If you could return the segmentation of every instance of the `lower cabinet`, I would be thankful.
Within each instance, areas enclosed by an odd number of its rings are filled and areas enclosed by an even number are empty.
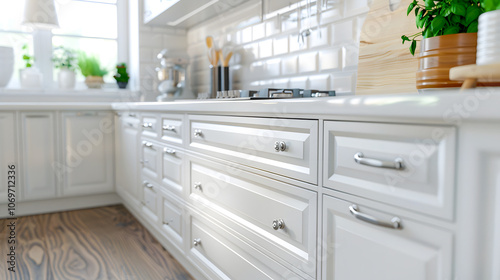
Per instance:
[[[161,222],[162,220],[161,230],[162,234],[181,252],[184,251],[184,242],[186,230],[187,214],[186,208],[183,203],[179,201],[173,196],[169,193],[163,191],[160,198],[161,202]]]
[[[160,196],[160,189],[156,183],[148,179],[143,180],[142,193],[142,210],[148,220],[154,224],[158,223],[158,208]]]
[[[0,167],[2,170],[0,173],[0,204],[8,202],[8,191],[9,181],[13,181],[14,185],[18,185],[15,179],[19,178],[17,173],[19,170],[19,166],[16,166],[17,162],[16,150],[16,135],[14,119],[14,113],[0,113]],[[15,169],[11,170],[8,166],[15,165]],[[18,196],[17,191],[15,194],[17,198]],[[8,176],[15,176],[13,178]],[[16,191],[18,189],[13,189]]]
[[[324,195],[323,200],[323,241],[326,245],[322,254],[323,279],[348,280],[356,279],[413,280],[431,280],[452,279],[453,236],[451,232],[398,216],[398,213],[385,213],[364,205],[359,205],[352,201],[347,201]],[[400,219],[399,228],[393,228],[398,225],[396,218]]]

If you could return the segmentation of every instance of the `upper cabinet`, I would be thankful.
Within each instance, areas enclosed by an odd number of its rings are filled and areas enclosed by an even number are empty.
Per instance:
[[[144,23],[150,25],[157,25],[187,28],[214,17],[224,12],[245,2],[244,0],[213,0],[209,1],[203,0],[144,0]]]

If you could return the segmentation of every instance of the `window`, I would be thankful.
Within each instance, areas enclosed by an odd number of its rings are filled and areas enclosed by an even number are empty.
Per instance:
[[[117,44],[118,24],[117,0],[55,0],[60,28],[41,34],[44,38],[33,43],[33,31],[20,25],[24,11],[24,0],[0,0],[0,45],[14,47],[15,57],[15,70],[8,88],[19,87],[19,69],[24,68],[22,57],[23,52],[22,47],[25,43],[29,43],[29,49],[35,57],[50,56],[52,47],[63,46],[78,51],[83,51],[90,55],[94,55],[100,59],[101,65],[110,72],[104,78],[106,82],[113,83],[112,77],[118,57],[118,48]],[[50,77],[52,73],[52,80],[46,81],[46,86],[56,88],[57,70],[50,72],[52,66],[48,68],[40,65],[41,61],[36,59],[35,63],[45,76]],[[80,83],[76,88],[85,88],[83,84],[84,77],[79,72],[77,78]],[[51,46],[37,48],[38,41],[51,42]],[[46,49],[45,53],[39,53]]]

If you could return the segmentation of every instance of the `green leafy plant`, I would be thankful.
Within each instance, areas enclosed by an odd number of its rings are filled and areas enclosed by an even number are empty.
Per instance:
[[[500,0],[481,0],[481,4],[485,11],[486,12],[495,10],[499,10],[500,8]]]
[[[442,35],[462,33],[473,33],[478,31],[478,17],[484,12],[484,8],[480,5],[480,0],[414,0],[410,4],[407,10],[407,16],[414,11],[416,19],[416,27],[423,30],[418,33],[409,36],[405,35],[401,36],[402,43],[411,42],[410,49],[411,54],[414,55],[419,37],[429,38]],[[497,0],[489,0],[492,1],[499,1]]]
[[[22,46],[22,50],[24,51],[23,57],[22,57],[25,62],[25,67],[28,68],[32,67],[34,62],[34,56],[30,55],[28,46],[29,45],[25,44]]]
[[[127,67],[125,63],[120,63],[116,65],[117,74],[116,74],[113,76],[117,82],[127,83],[129,80],[129,76],[127,72]]]
[[[76,53],[74,50],[60,46],[61,47],[58,47],[54,48],[53,55],[53,59],[52,59],[55,68],[66,68],[70,70],[75,70],[78,66],[78,61]]]
[[[101,77],[107,74],[108,72],[105,68],[101,68],[99,59],[94,56],[89,56],[83,52],[82,51],[79,55],[78,60],[78,67],[80,68],[82,75],[86,77],[89,76],[97,76]]]

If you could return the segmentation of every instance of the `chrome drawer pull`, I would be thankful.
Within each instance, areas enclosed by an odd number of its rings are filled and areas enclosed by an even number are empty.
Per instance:
[[[287,147],[286,143],[283,141],[276,141],[274,144],[274,148],[276,152],[285,151]]]
[[[363,153],[359,152],[354,155],[354,159],[356,163],[373,167],[386,168],[401,170],[405,168],[403,163],[403,159],[401,158],[397,158],[393,161],[384,161],[375,159],[365,158],[364,157]]]
[[[137,115],[134,113],[129,113],[128,116],[130,117],[134,117],[134,119]]]
[[[146,147],[151,148],[153,147],[153,143],[145,141],[143,141],[143,145]]]
[[[273,220],[272,226],[274,230],[283,229],[285,228],[285,223],[283,219],[275,219],[277,220]]]
[[[201,239],[198,238],[193,240],[193,245],[196,246],[201,245]]]
[[[176,127],[172,125],[166,125],[162,127],[163,129],[164,130],[169,131],[173,131],[177,130],[175,129]]]
[[[152,128],[153,126],[153,124],[151,123],[144,123],[143,122],[142,127],[147,128]]]
[[[143,183],[146,188],[152,189],[153,187],[154,186],[147,181],[144,181]]]
[[[375,225],[396,229],[402,229],[401,223],[401,219],[398,217],[393,217],[390,222],[379,221],[378,219],[369,215],[359,212],[359,207],[355,204],[352,205],[348,207],[352,215],[353,215],[358,219]]]
[[[199,129],[195,129],[194,132],[194,137],[201,137],[202,135],[202,131]]]
[[[146,164],[149,163],[149,160],[140,160],[141,165],[142,164]]]
[[[198,182],[194,184],[194,188],[200,190],[201,192],[202,188],[202,184]]]
[[[164,148],[164,152],[168,154],[173,155],[176,153],[176,150],[167,148]]]

